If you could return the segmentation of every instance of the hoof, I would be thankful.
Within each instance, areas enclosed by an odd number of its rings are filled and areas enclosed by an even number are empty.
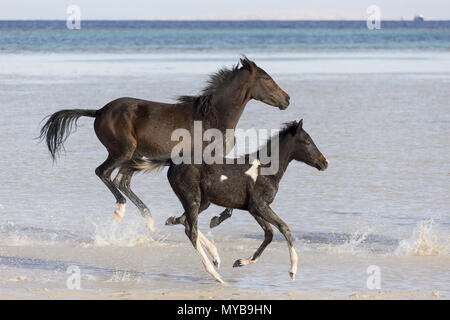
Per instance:
[[[114,220],[119,223],[121,221],[122,217],[118,211],[115,211],[114,214]]]
[[[120,222],[123,217],[125,213],[125,203],[117,203],[118,208],[114,213],[114,218],[116,222]]]
[[[220,277],[215,279],[217,280],[216,281],[222,284],[226,284],[225,283]]]
[[[212,261],[214,266],[218,269],[220,269],[220,261],[219,261],[215,259]]]
[[[292,280],[296,280],[295,279],[296,274],[292,272],[289,272],[289,275]]]
[[[244,266],[245,264],[243,263],[243,259],[239,259],[235,261],[233,265],[233,268],[240,267]]]
[[[210,228],[213,228],[219,225],[220,223],[220,218],[217,216],[216,216],[212,218],[210,224]]]
[[[172,217],[170,217],[166,220],[165,225],[173,225],[177,224],[176,221],[176,217],[174,216]]]
[[[147,217],[146,227],[152,232],[154,232],[155,228],[154,227],[154,222],[153,218],[149,217]]]

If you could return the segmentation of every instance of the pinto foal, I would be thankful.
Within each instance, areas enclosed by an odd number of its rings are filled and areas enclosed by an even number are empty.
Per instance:
[[[237,267],[255,263],[263,251],[272,240],[273,234],[272,224],[285,236],[290,253],[291,267],[288,273],[293,280],[297,271],[297,255],[294,248],[290,230],[287,225],[270,207],[278,191],[279,183],[289,164],[293,160],[301,161],[320,170],[325,170],[328,165],[328,161],[318,149],[311,138],[302,127],[303,121],[289,123],[275,136],[270,139],[266,146],[275,143],[279,144],[278,170],[269,175],[261,175],[260,150],[254,154],[245,156],[247,160],[254,156],[252,163],[248,161],[244,164],[173,164],[169,159],[166,163],[171,163],[168,172],[168,179],[173,190],[181,202],[185,211],[179,218],[172,217],[165,221],[167,225],[183,224],[187,235],[200,256],[206,271],[222,284],[224,282],[209,260],[202,247],[204,245],[213,258],[213,262],[216,267],[220,267],[220,259],[216,248],[198,229],[198,214],[206,209],[212,203],[223,207],[247,210],[255,219],[264,231],[265,235],[264,240],[260,246],[250,258],[237,260],[232,267]],[[140,169],[153,169],[154,163],[150,160],[145,159],[135,165]]]

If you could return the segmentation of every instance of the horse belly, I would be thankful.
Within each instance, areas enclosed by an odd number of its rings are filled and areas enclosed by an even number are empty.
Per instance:
[[[191,123],[183,110],[175,106],[160,106],[156,105],[151,107],[145,106],[140,107],[135,123],[135,127],[137,139],[137,150],[140,155],[155,159],[170,158],[173,148],[181,142],[175,139],[177,138],[175,130],[180,129],[186,131],[186,127],[190,129]],[[180,141],[186,143],[190,145],[189,141]]]

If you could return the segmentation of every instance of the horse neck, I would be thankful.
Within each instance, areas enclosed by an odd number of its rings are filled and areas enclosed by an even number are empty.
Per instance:
[[[249,72],[242,70],[235,77],[228,86],[224,87],[220,92],[216,93],[213,102],[215,110],[215,117],[217,122],[217,126],[221,129],[232,129],[236,128],[238,122],[244,110],[246,105],[251,98],[250,90],[251,92],[251,76]]]

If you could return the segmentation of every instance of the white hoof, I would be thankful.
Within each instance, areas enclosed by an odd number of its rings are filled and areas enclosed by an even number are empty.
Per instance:
[[[125,208],[126,204],[125,203],[121,204],[122,203],[117,203],[118,208],[114,213],[114,218],[116,222],[120,222],[123,217],[125,213]]]

